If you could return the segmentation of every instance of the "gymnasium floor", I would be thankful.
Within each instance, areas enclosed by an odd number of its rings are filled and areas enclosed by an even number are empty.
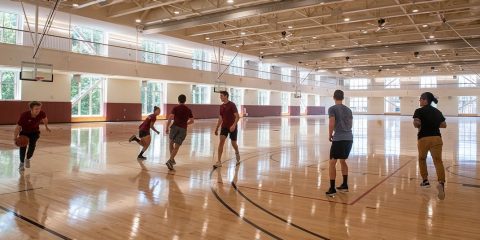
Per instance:
[[[213,156],[218,140],[212,133],[216,120],[197,120],[179,153],[175,172],[169,173],[164,163],[167,158],[167,139],[164,134],[154,135],[147,162],[139,163],[136,159],[138,146],[125,140],[136,131],[138,123],[93,123],[52,125],[52,133],[42,133],[32,165],[22,176],[18,172],[18,152],[11,143],[13,126],[0,126],[0,239],[257,239],[478,239],[480,235],[480,162],[477,158],[478,118],[447,118],[448,128],[443,131],[444,147],[444,160],[447,172],[446,200],[441,201],[436,198],[436,188],[421,189],[416,160],[416,132],[409,117],[389,116],[354,116],[355,142],[349,162],[351,192],[339,194],[333,199],[323,195],[328,186],[328,154],[329,150],[327,117],[256,118],[242,119],[239,139],[242,161],[239,167],[235,167],[233,150],[229,146],[225,151],[223,168],[212,172]],[[430,181],[436,186],[434,165],[429,161]],[[157,127],[162,133],[164,121],[158,121]]]

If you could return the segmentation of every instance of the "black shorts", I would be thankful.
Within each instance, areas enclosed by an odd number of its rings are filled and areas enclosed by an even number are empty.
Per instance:
[[[150,136],[150,131],[145,131],[139,130],[139,138],[143,138],[149,136]]]
[[[234,128],[236,129],[232,132],[230,132],[229,128],[221,128],[221,130],[220,135],[223,136],[230,137],[231,141],[237,141],[238,128]]]
[[[331,146],[330,153],[330,158],[331,160],[342,159],[348,159],[351,149],[352,149],[353,141],[349,140],[346,140],[342,141],[333,141]]]

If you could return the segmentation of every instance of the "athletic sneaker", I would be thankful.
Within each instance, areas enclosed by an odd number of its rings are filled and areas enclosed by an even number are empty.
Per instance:
[[[138,155],[137,160],[146,160],[147,158],[143,156],[139,156]]]
[[[25,162],[25,168],[30,168],[30,159],[26,159]]]
[[[169,160],[165,163],[169,170],[174,170],[173,165],[171,160]]]
[[[172,159],[168,161],[172,161],[171,162],[172,165],[176,165],[175,159]]]
[[[326,195],[330,197],[331,197],[335,196],[336,192],[335,188],[330,188],[329,191],[325,192]]]
[[[430,184],[428,180],[423,180],[421,184],[420,185],[421,187],[426,188],[430,188]]]
[[[133,135],[129,138],[129,142],[131,142],[135,140],[137,138],[135,137],[137,136]]]
[[[341,192],[346,192],[350,191],[348,190],[348,186],[347,184],[343,184],[339,186],[340,187],[335,188]]]
[[[19,167],[19,171],[22,172],[25,170],[24,163],[20,163]]]
[[[222,163],[219,161],[217,161],[213,166],[213,168],[217,168],[222,167]]]
[[[444,183],[440,183],[437,185],[438,193],[438,197],[440,200],[444,200],[445,198],[445,196]]]

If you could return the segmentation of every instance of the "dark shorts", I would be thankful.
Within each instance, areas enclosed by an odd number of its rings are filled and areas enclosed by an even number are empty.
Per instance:
[[[330,153],[330,158],[331,160],[340,159],[348,159],[351,149],[352,149],[353,141],[333,141],[331,146]]]
[[[139,138],[143,138],[149,136],[150,136],[150,131],[147,131],[139,130]]]
[[[227,128],[221,128],[221,130],[220,135],[223,136],[230,137],[231,141],[237,141],[238,128],[237,128],[232,132]]]
[[[177,125],[172,125],[170,129],[170,131],[169,136],[170,140],[179,145],[181,145],[185,139],[187,135],[187,129],[181,127],[175,126]]]

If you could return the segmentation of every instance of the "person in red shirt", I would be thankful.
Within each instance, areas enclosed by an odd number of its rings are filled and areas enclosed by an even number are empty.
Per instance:
[[[240,156],[237,143],[237,135],[238,133],[237,124],[239,120],[239,114],[236,106],[233,102],[229,101],[229,93],[226,91],[220,91],[220,98],[223,103],[220,107],[220,115],[217,124],[216,128],[215,133],[218,137],[218,131],[221,125],[220,140],[218,148],[218,159],[216,163],[213,167],[216,168],[221,167],[222,165],[221,159],[225,142],[228,136],[230,137],[231,143],[235,151],[237,165],[240,161]]]
[[[173,165],[177,164],[174,159],[187,134],[187,126],[194,123],[194,120],[192,112],[185,104],[186,100],[186,96],[182,94],[178,96],[179,105],[173,108],[170,115],[169,114],[168,121],[166,127],[166,134],[169,134],[169,138],[170,140],[169,145],[170,157],[166,164],[169,170],[174,170]],[[170,124],[173,119],[173,125]]]
[[[154,106],[154,112],[147,117],[139,127],[139,139],[138,137],[134,135],[130,137],[129,142],[136,141],[139,145],[143,147],[137,158],[139,160],[146,160],[147,158],[143,156],[143,153],[147,150],[149,146],[151,141],[150,130],[151,129],[157,133],[158,135],[159,133],[154,126],[154,124],[156,121],[157,117],[160,113],[160,108],[156,106]]]
[[[24,171],[25,167],[30,169],[30,161],[33,156],[35,150],[36,144],[40,136],[40,131],[39,126],[42,121],[45,126],[46,132],[52,132],[48,127],[48,119],[46,113],[41,110],[42,104],[36,101],[31,101],[29,105],[30,110],[22,113],[17,123],[16,127],[14,131],[14,142],[20,135],[25,136],[29,138],[28,151],[27,153],[27,147],[20,147],[20,162],[19,171]]]

